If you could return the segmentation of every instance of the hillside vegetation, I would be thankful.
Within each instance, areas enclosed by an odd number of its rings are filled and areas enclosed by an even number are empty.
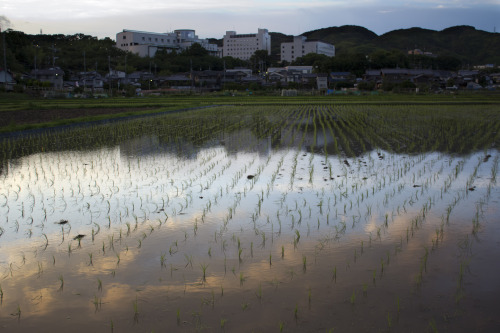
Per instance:
[[[391,31],[379,36],[365,28],[357,26],[343,26],[324,28],[303,33],[309,39],[318,39],[335,45],[337,55],[357,53],[370,54],[378,49],[391,50],[397,50],[405,53],[409,50],[418,49],[442,56],[452,56],[457,58],[467,65],[474,65],[490,63],[499,65],[500,61],[500,34],[478,30],[470,26],[455,26],[440,31],[418,28],[402,29]]]
[[[500,34],[481,31],[469,26],[456,26],[439,31],[417,28],[395,30],[379,36],[366,28],[355,26],[340,26],[320,29],[303,33],[308,39],[325,41],[334,44],[336,48],[336,57],[331,59],[311,54],[296,60],[295,65],[313,65],[321,71],[351,71],[360,76],[367,68],[398,67],[404,68],[411,67],[455,70],[475,65],[490,64],[500,65]],[[171,54],[160,52],[153,58],[141,58],[134,54],[124,52],[115,47],[115,43],[111,38],[100,39],[82,34],[68,35],[29,35],[19,31],[7,30],[5,35],[7,47],[6,51],[8,68],[15,73],[28,73],[35,68],[46,68],[56,66],[62,68],[67,75],[76,72],[96,70],[102,74],[114,69],[131,73],[135,71],[151,71],[156,74],[167,75],[192,69],[199,70],[242,67],[254,68],[256,64],[265,62],[267,66],[280,66],[280,43],[293,41],[293,36],[271,31],[272,57],[257,53],[249,63],[229,57],[223,59],[211,56],[200,47]],[[417,49],[431,53],[438,57],[408,57],[408,50]],[[210,40],[219,44],[222,40]]]

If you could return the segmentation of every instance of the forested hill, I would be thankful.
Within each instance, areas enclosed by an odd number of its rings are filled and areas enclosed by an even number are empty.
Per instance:
[[[365,28],[357,26],[341,26],[320,29],[302,33],[309,39],[315,39],[334,44],[336,48],[336,55],[359,53],[370,54],[379,49],[388,50],[398,50],[406,54],[408,50],[419,49],[439,56],[452,56],[461,60],[464,64],[477,65],[490,63],[500,65],[500,33],[492,33],[476,29],[470,26],[457,26],[438,31],[419,28],[401,29],[392,31],[379,36],[373,32]]]
[[[309,65],[319,60],[323,65],[315,64],[324,71],[353,71],[358,74],[363,73],[366,68],[399,67],[439,68],[453,70],[476,65],[491,64],[500,65],[500,33],[491,33],[479,30],[469,26],[457,26],[438,31],[416,28],[396,30],[379,36],[368,29],[358,26],[343,26],[320,29],[303,33],[306,37],[331,43],[336,46],[336,57],[327,61],[312,54],[296,60],[296,64]],[[128,54],[115,47],[115,41],[109,38],[101,39],[83,34],[67,35],[29,35],[19,31],[7,30],[4,35],[6,40],[6,58],[9,69],[15,73],[28,72],[35,68],[46,68],[57,65],[68,73],[72,71],[96,70],[104,74],[110,69],[125,70],[129,73],[137,70],[150,71],[164,75],[188,70],[192,68],[215,69],[252,66],[247,62],[232,58],[223,60],[209,55],[206,51],[196,48],[172,54],[159,53],[152,59],[139,57],[133,54]],[[273,57],[263,60],[270,66],[280,66],[280,43],[293,41],[293,36],[271,31],[271,45]],[[418,49],[438,56],[434,58],[423,56],[409,58],[408,50]],[[211,41],[221,43],[221,39]],[[0,50],[4,49],[2,44]]]

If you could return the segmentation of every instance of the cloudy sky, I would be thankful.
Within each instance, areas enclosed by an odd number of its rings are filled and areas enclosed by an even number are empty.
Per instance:
[[[176,29],[194,29],[201,38],[222,38],[226,30],[234,30],[240,33],[253,33],[259,28],[266,28],[270,31],[296,35],[311,30],[333,26],[350,25],[357,25],[366,27],[379,35],[392,30],[404,28],[417,27],[439,30],[456,25],[470,25],[480,30],[500,32],[500,0],[362,0],[140,0],[5,0],[0,0],[0,21],[2,29],[9,28],[31,34],[42,32],[46,34],[68,34],[83,33],[101,38],[108,37],[115,39],[117,33],[125,29],[159,32],[167,32]]]

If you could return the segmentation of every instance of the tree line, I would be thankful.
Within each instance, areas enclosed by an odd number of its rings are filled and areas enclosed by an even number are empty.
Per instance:
[[[348,71],[360,77],[368,69],[391,68],[426,68],[449,70],[456,70],[462,68],[462,62],[458,58],[451,56],[442,56],[432,57],[420,55],[409,55],[397,50],[376,50],[368,54],[357,52],[350,53],[344,52],[334,57],[328,57],[324,55],[310,54],[304,56],[291,63],[279,62],[279,55],[269,55],[263,50],[258,51],[247,61],[229,57],[220,58],[212,55],[198,44],[194,44],[190,49],[168,52],[164,50],[159,50],[154,57],[140,57],[135,54],[123,51],[115,47],[115,42],[109,38],[99,39],[95,37],[83,34],[65,35],[61,34],[51,35],[29,35],[19,31],[5,30],[7,66],[13,73],[28,73],[35,68],[39,69],[54,67],[59,67],[65,71],[66,75],[73,73],[87,71],[96,71],[102,74],[107,73],[111,69],[131,73],[137,71],[144,71],[151,72],[157,75],[169,75],[174,73],[203,70],[220,70],[241,67],[250,68],[257,72],[272,66],[299,65],[313,66],[315,71],[324,73],[342,71]]]

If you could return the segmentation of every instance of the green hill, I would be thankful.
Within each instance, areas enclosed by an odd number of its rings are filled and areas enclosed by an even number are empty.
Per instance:
[[[342,55],[356,53],[370,54],[380,49],[389,51],[396,50],[405,53],[409,50],[418,49],[442,56],[453,56],[459,58],[463,63],[473,65],[491,63],[500,65],[500,33],[492,33],[476,29],[470,26],[455,26],[440,31],[418,28],[401,29],[392,31],[379,36],[365,28],[357,26],[342,26],[340,27],[332,27],[314,30],[302,34],[310,39],[315,39],[334,44],[336,48],[336,55]]]

